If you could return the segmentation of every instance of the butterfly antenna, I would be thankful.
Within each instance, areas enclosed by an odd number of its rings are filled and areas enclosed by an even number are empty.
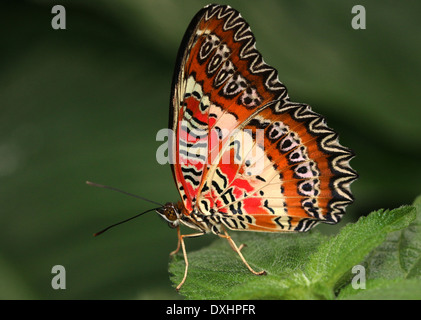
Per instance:
[[[93,186],[107,189],[119,192],[136,198],[158,205],[162,207],[163,205],[163,204],[156,202],[152,200],[147,199],[143,197],[133,194],[127,192],[113,187],[108,186],[95,183],[94,182],[86,181],[86,184]]]
[[[112,228],[123,223],[127,222],[140,216],[148,212],[156,210],[160,208],[162,207],[160,207],[158,208],[156,208],[150,209],[146,211],[136,215],[127,219],[114,224],[109,226],[106,228],[96,233],[94,233],[94,236],[97,236],[103,233],[111,228]]]

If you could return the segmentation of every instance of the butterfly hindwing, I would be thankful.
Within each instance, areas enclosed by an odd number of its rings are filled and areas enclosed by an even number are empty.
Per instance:
[[[350,150],[341,146],[334,131],[327,127],[323,118],[312,111],[308,105],[288,103],[281,108],[281,102],[272,102],[248,121],[242,130],[232,137],[232,141],[223,153],[222,158],[229,159],[228,164],[221,161],[213,167],[215,171],[209,171],[207,184],[211,186],[209,190],[202,193],[202,197],[208,201],[207,207],[212,207],[222,217],[222,221],[231,229],[261,231],[305,231],[318,222],[337,223],[344,213],[345,206],[353,201],[349,186],[355,178],[355,173],[350,167],[348,162],[353,155]]]

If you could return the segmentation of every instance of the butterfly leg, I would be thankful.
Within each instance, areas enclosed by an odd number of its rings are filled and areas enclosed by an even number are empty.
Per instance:
[[[237,252],[237,247],[236,247],[234,242],[232,239],[232,243],[230,240],[229,243],[232,249],[236,252]],[[247,245],[243,243],[244,244],[242,244],[238,247],[238,251],[240,251],[245,247],[247,247]],[[225,236],[229,236],[225,229],[223,229],[223,230],[225,234]],[[227,238],[225,237],[223,236],[223,238]]]
[[[238,248],[239,252],[240,251],[245,247],[247,246],[247,245],[243,243],[244,244],[241,244]],[[235,251],[235,250],[233,247],[234,251]]]
[[[243,262],[246,266],[253,274],[258,275],[266,275],[266,271],[263,270],[263,271],[256,272],[256,271],[252,269],[245,259],[240,250],[246,245],[242,245],[238,248],[233,240],[228,234],[225,229],[224,232],[224,234],[218,234],[219,237],[227,239],[229,243],[233,250],[237,252]]]
[[[174,251],[170,252],[170,256],[173,256],[178,253],[178,252],[180,248],[181,239],[180,228],[181,227],[177,226],[177,230],[178,242],[177,247]]]
[[[188,262],[187,255],[184,242],[184,238],[187,238],[201,236],[205,234],[203,233],[195,233],[193,234],[181,235],[179,231],[178,233],[179,237],[179,244],[181,244],[181,246],[183,253],[185,264],[185,271],[184,276],[182,280],[178,285],[176,288],[177,291],[179,291],[181,287],[184,283],[187,277],[188,268],[189,264]],[[178,251],[179,247],[175,250]]]
[[[238,247],[238,251],[240,251],[240,253],[242,249],[247,246],[247,245],[243,243],[244,244],[242,244]],[[233,250],[233,251],[237,252],[237,248],[229,241],[229,243],[230,245]],[[224,237],[223,235],[222,237],[226,239],[225,235]],[[226,235],[228,236],[227,232]]]

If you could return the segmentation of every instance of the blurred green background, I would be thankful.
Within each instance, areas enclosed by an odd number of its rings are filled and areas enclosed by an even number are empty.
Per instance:
[[[0,299],[163,299],[179,297],[171,286],[168,275],[168,253],[176,247],[176,233],[152,213],[112,230],[98,238],[92,238],[93,232],[154,206],[130,197],[85,185],[86,180],[107,184],[160,202],[177,201],[178,197],[169,166],[160,166],[155,159],[156,148],[162,143],[155,141],[156,132],[167,125],[171,79],[179,43],[192,17],[207,1],[76,0],[60,1],[1,1],[0,11]],[[318,112],[326,116],[329,125],[340,133],[342,144],[354,149],[357,156],[351,163],[361,176],[352,186],[357,201],[348,210],[345,220],[337,226],[318,228],[325,232],[334,232],[346,223],[379,208],[391,208],[410,203],[421,191],[421,143],[420,70],[421,44],[419,40],[421,3],[413,1],[238,1],[225,2],[240,11],[250,24],[266,62],[278,69],[280,80],[288,87],[291,100],[310,104]],[[357,4],[364,5],[367,13],[367,30],[355,30],[351,28],[352,7]],[[66,7],[67,30],[52,30],[52,8],[56,3]],[[63,265],[66,269],[66,290],[53,290],[51,286],[53,265]],[[187,241],[187,251],[195,250],[214,240],[213,235]]]

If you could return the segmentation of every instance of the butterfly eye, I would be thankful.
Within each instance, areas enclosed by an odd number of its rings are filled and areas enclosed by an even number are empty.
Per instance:
[[[177,220],[178,220],[177,210],[172,203],[167,203],[162,207],[156,210],[160,217],[162,218],[169,223],[174,223],[176,227],[178,224]]]

